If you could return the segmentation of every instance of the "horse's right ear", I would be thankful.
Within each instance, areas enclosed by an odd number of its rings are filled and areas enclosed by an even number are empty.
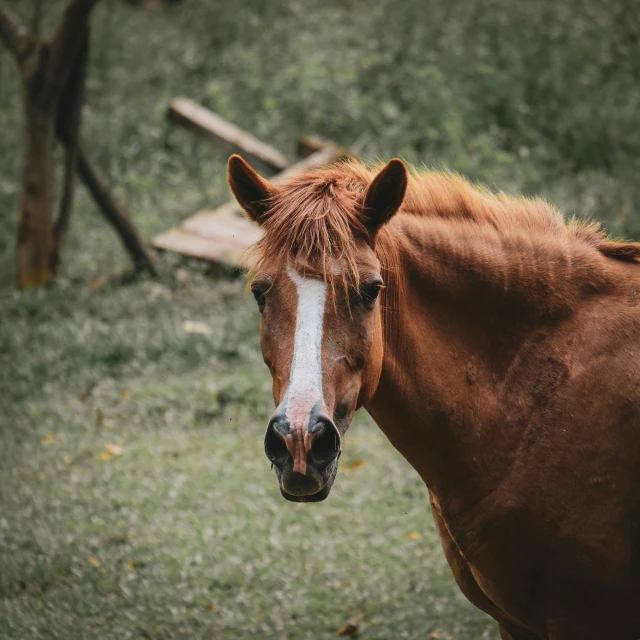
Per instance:
[[[237,155],[232,155],[228,162],[228,182],[237,201],[251,219],[259,224],[263,224],[271,207],[270,201],[277,193],[276,187],[259,176],[250,165]]]
[[[373,238],[381,227],[390,220],[400,207],[404,198],[408,180],[408,172],[403,162],[398,159],[393,159],[379,171],[369,186],[364,197],[363,210],[363,223],[369,234]]]

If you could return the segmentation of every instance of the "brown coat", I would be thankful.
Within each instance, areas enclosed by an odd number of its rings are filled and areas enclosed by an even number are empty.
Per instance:
[[[640,636],[640,310],[640,245],[612,242],[595,227],[568,223],[546,202],[487,193],[448,173],[418,173],[409,178],[403,164],[394,160],[377,174],[358,163],[338,165],[301,176],[278,188],[265,182],[239,159],[230,161],[230,183],[236,196],[250,216],[264,226],[264,239],[257,245],[256,296],[263,312],[262,345],[272,373],[276,404],[285,402],[293,349],[295,290],[284,268],[327,282],[331,288],[322,324],[323,419],[343,435],[356,408],[362,405],[425,481],[443,548],[460,588],[470,601],[499,621],[503,638],[517,640],[637,640]],[[303,450],[288,444],[290,455],[305,455],[318,486],[306,489],[302,475],[293,495],[287,448],[278,445],[288,427],[267,446],[285,497],[305,501],[327,497],[338,465],[318,465],[311,426]],[[384,281],[379,303],[370,291]],[[337,456],[324,441],[323,453]]]

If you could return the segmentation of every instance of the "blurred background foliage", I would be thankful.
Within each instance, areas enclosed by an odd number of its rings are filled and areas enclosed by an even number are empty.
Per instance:
[[[0,50],[0,577],[0,636],[16,638],[257,638],[329,638],[346,622],[354,622],[366,638],[496,638],[496,627],[466,603],[453,584],[429,517],[425,487],[365,416],[351,427],[336,491],[319,508],[283,503],[260,448],[270,409],[270,377],[260,361],[257,314],[241,283],[208,272],[203,265],[167,254],[158,258],[160,281],[128,278],[129,260],[80,185],[58,279],[44,290],[16,292],[14,268],[21,140],[20,85],[12,58]],[[302,132],[323,135],[372,159],[401,156],[412,163],[448,167],[500,190],[546,195],[568,214],[601,219],[614,235],[640,238],[640,4],[635,0],[447,0],[317,0],[186,0],[148,10],[116,0],[102,0],[92,17],[93,39],[82,134],[89,152],[129,210],[146,241],[198,210],[227,201],[226,153],[186,131],[171,128],[164,116],[171,98],[181,95],[195,99],[294,158],[295,141]],[[58,23],[63,0],[43,1],[43,34]],[[23,20],[30,21],[32,0],[4,0]],[[194,320],[208,329],[196,335],[185,329]],[[111,456],[106,444],[115,443],[124,453]]]
[[[390,0],[364,4],[355,0],[324,0],[313,4],[292,0],[242,0],[233,3],[188,0],[155,10],[142,10],[115,0],[104,0],[96,11],[83,134],[94,157],[130,207],[147,238],[200,206],[225,199],[224,156],[186,132],[170,131],[163,115],[170,99],[180,94],[199,101],[292,156],[298,134],[319,133],[374,159],[398,155],[415,164],[443,165],[502,189],[547,195],[570,214],[603,219],[615,235],[639,236],[638,179],[640,156],[640,7],[635,0],[543,0],[514,3],[507,0],[407,0],[400,5]],[[19,83],[12,59],[5,53],[0,59],[0,149],[1,271],[5,278],[12,272],[20,136]],[[74,275],[78,254],[89,246],[90,263],[80,258],[83,273],[113,264],[116,241],[99,223],[85,198],[78,204],[62,272]],[[57,23],[63,1],[44,2],[44,26]],[[10,0],[9,4],[28,21],[31,2]]]

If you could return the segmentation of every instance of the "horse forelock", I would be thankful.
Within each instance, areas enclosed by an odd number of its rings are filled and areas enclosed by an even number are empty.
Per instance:
[[[264,266],[278,270],[287,262],[295,262],[309,273],[330,281],[335,277],[337,264],[341,266],[340,273],[351,284],[358,281],[356,258],[358,239],[366,237],[366,231],[360,217],[359,206],[367,184],[368,175],[358,176],[345,169],[350,165],[338,164],[293,178],[281,187],[269,203],[270,210],[263,225],[264,236],[252,249],[258,264],[258,269]]]

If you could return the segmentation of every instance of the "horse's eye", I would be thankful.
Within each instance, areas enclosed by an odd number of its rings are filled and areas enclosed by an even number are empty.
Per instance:
[[[376,301],[383,284],[381,281],[374,281],[374,282],[363,284],[361,285],[358,293],[361,301],[362,302],[367,305],[373,305]]]
[[[265,291],[260,286],[254,285],[250,288],[258,305],[261,312],[266,304],[266,300]]]

